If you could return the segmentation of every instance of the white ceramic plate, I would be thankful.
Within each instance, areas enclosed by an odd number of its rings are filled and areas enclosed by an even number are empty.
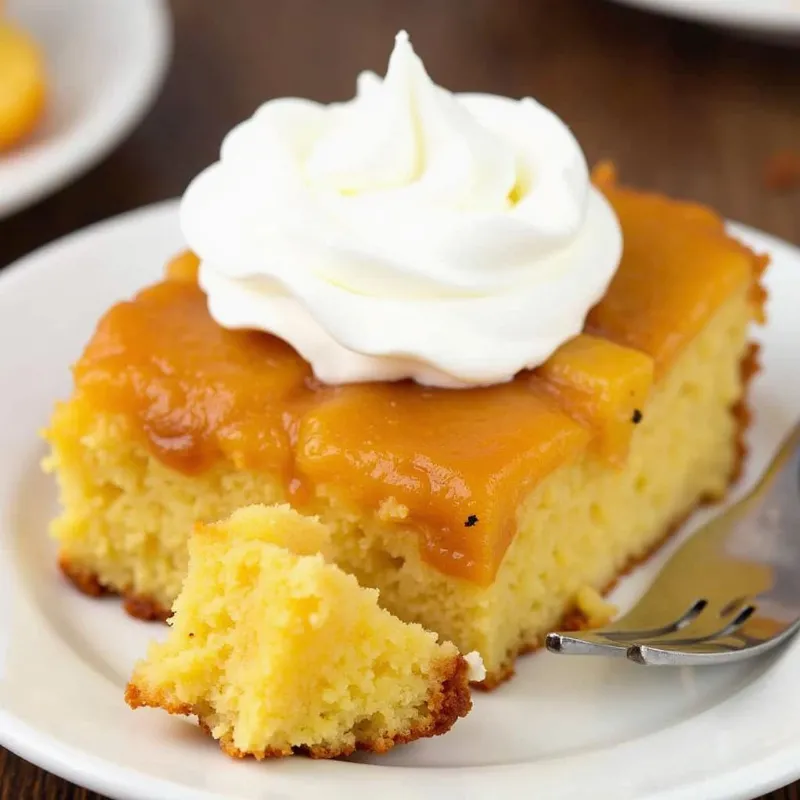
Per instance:
[[[50,90],[46,114],[33,136],[11,151],[0,154],[0,219],[59,189],[94,165],[131,131],[152,102],[164,76],[170,51],[171,22],[164,0],[8,0],[8,16],[27,29],[44,50]]]
[[[699,21],[752,34],[789,40],[800,36],[800,0],[616,0],[616,2],[646,10],[682,18]]]
[[[36,433],[47,421],[54,401],[70,394],[69,364],[78,356],[98,317],[112,304],[159,276],[163,262],[181,246],[174,203],[139,210],[76,234],[34,253],[0,276],[0,548],[0,743],[48,770],[113,797],[134,800],[259,800],[323,796],[329,800],[405,800],[533,796],[563,800],[591,798],[681,800],[748,798],[800,776],[800,639],[778,656],[756,662],[711,669],[645,669],[625,662],[558,657],[544,652],[520,659],[518,677],[491,695],[477,694],[473,713],[445,736],[396,749],[386,757],[327,762],[296,759],[263,763],[230,761],[189,722],[150,710],[131,712],[121,698],[131,667],[151,637],[164,635],[164,627],[128,619],[114,599],[99,601],[79,596],[58,574],[46,526],[57,510],[54,485],[37,467],[45,450]],[[765,371],[754,386],[756,420],[746,481],[752,482],[800,410],[800,372],[797,368],[800,333],[800,251],[755,231],[738,229],[755,247],[772,252],[770,325],[759,334],[765,345]],[[639,592],[658,565],[652,562],[623,582],[614,599],[625,605]]]

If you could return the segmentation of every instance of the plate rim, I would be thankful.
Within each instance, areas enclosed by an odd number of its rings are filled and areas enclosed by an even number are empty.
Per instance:
[[[751,3],[746,6],[728,3],[723,10],[718,2],[711,0],[645,0],[611,0],[617,4],[660,15],[714,25],[730,29],[764,33],[776,33],[784,36],[800,33],[800,12],[794,12],[785,8],[777,9],[757,9],[755,4]]]
[[[40,732],[27,721],[0,706],[0,743],[23,758],[63,778],[120,800],[223,800],[226,795],[180,784],[133,768],[122,766],[82,748],[76,748],[53,734]],[[745,798],[785,785],[800,776],[800,732],[796,737],[774,752],[751,763],[711,777],[689,777],[686,781],[648,795],[649,800],[691,800],[700,789],[707,800]],[[176,219],[177,199],[171,199],[138,208],[98,222],[53,241],[18,260],[0,273],[0,294],[13,291],[16,283],[36,274],[37,264],[48,260],[64,248],[89,241],[95,236],[147,223],[155,224],[164,217],[171,216]],[[478,772],[512,791],[526,771],[536,769],[532,761],[510,765],[456,768],[450,770],[432,769],[431,772],[450,772],[476,776]],[[800,264],[800,248],[784,240],[745,225],[730,223],[733,230],[761,248],[784,250]],[[280,785],[264,787],[264,797],[284,798],[301,796],[307,786],[300,780],[296,789],[283,790]],[[441,797],[453,784],[433,781],[432,792]],[[404,791],[405,796],[428,796],[413,792],[410,781]],[[408,768],[387,767],[397,774],[409,774]],[[719,704],[726,705],[737,702],[734,694]],[[352,797],[359,797],[357,787],[351,785]],[[760,685],[771,675],[771,671],[759,678]],[[394,791],[385,792],[385,798],[394,798]],[[692,724],[694,717],[678,724]]]
[[[128,4],[146,19],[151,41],[147,60],[142,62],[135,85],[135,91],[128,94],[115,117],[107,116],[90,134],[84,133],[81,137],[69,136],[56,148],[66,148],[56,155],[51,150],[49,156],[53,161],[50,170],[9,188],[4,187],[0,200],[0,220],[10,217],[52,195],[81,178],[124,142],[142,120],[154,103],[164,84],[173,53],[174,24],[167,0],[138,0]],[[23,142],[19,149],[24,150],[27,145]]]

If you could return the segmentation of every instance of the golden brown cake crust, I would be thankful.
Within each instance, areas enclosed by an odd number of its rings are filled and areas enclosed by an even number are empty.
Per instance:
[[[397,745],[447,733],[458,719],[467,715],[472,707],[468,677],[468,664],[461,655],[443,660],[438,664],[431,679],[431,691],[427,701],[427,711],[422,722],[404,733],[377,739],[356,741],[354,745],[297,747],[286,749],[271,749],[250,753],[238,750],[228,738],[220,739],[220,747],[228,755],[234,758],[254,757],[259,760],[297,755],[305,755],[315,759],[328,759],[350,755],[356,750],[368,751],[378,754],[386,753]],[[211,731],[201,715],[202,711],[187,704],[173,702],[159,692],[149,693],[132,682],[126,687],[125,699],[130,708],[150,707],[161,708],[171,714],[187,716],[196,714],[201,729],[210,737]]]
[[[121,596],[123,600],[123,607],[130,616],[145,621],[166,621],[171,615],[171,610],[166,608],[151,598],[141,596],[126,591],[120,592],[103,584],[97,575],[70,563],[69,559],[62,554],[59,558],[58,563],[63,575],[81,592],[87,596],[98,597],[109,595]]]

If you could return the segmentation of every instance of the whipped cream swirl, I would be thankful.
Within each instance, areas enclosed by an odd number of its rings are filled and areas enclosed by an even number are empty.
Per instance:
[[[310,363],[317,378],[327,383],[412,379],[423,384],[453,388],[500,383],[545,361],[557,347],[581,331],[587,311],[602,297],[621,259],[621,233],[615,214],[591,183],[582,150],[568,128],[551,112],[532,99],[514,100],[493,95],[451,94],[431,81],[405,33],[398,34],[385,79],[362,73],[354,100],[327,106],[296,98],[271,100],[225,138],[220,160],[193,180],[181,203],[181,224],[189,245],[201,259],[200,278],[213,318],[224,327],[264,330],[286,340]]]

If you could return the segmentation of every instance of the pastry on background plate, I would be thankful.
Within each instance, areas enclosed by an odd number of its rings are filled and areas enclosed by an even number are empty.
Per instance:
[[[649,553],[702,501],[721,498],[740,469],[747,418],[746,386],[756,366],[747,331],[762,316],[764,260],[728,234],[719,215],[703,207],[621,187],[608,166],[591,179],[581,150],[565,124],[535,101],[449,93],[432,83],[405,36],[399,35],[385,81],[365,73],[354,102],[328,107],[297,99],[272,100],[226,138],[220,160],[194,180],[183,200],[181,221],[190,251],[173,262],[164,280],[107,312],[74,369],[75,393],[57,407],[46,435],[53,449],[47,465],[58,476],[63,510],[53,527],[63,571],[85,592],[119,592],[135,616],[164,618],[179,591],[188,566],[187,535],[195,521],[210,522],[251,503],[286,503],[319,517],[331,530],[330,558],[362,584],[380,589],[380,604],[406,622],[417,622],[485,661],[489,689],[512,674],[516,655],[539,646],[547,630],[594,621],[598,595]]]
[[[301,516],[289,507],[252,506],[238,510],[227,520],[197,528],[189,541],[189,571],[175,604],[168,641],[152,644],[146,658],[136,666],[125,696],[131,707],[154,706],[174,714],[197,715],[200,724],[231,756],[265,758],[304,753],[320,759],[350,754],[356,749],[384,753],[395,745],[444,733],[471,709],[468,681],[470,666],[450,642],[439,644],[435,634],[402,622],[378,606],[378,592],[360,587],[354,577],[322,559],[329,533],[319,521]]]
[[[2,4],[0,4],[0,153],[16,145],[30,134],[36,126],[44,111],[47,89],[43,56],[38,47],[28,34],[4,18]]]

